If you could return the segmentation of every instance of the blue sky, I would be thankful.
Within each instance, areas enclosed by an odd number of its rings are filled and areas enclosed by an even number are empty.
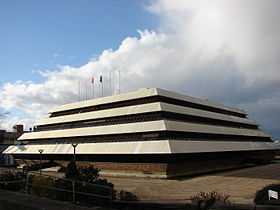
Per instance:
[[[6,73],[1,75],[0,83],[13,82],[17,80],[25,80],[40,81],[41,77],[35,72],[38,70],[50,70],[54,69],[59,65],[65,65],[78,66],[86,63],[89,59],[98,55],[105,49],[110,48],[116,49],[123,39],[128,36],[136,36],[137,30],[150,29],[155,27],[157,23],[157,18],[150,13],[144,8],[148,1],[114,0],[108,1],[86,0],[77,1],[71,0],[64,0],[56,1],[52,0],[44,1],[29,0],[23,1],[12,1],[2,1],[0,8],[0,67],[1,71]]]

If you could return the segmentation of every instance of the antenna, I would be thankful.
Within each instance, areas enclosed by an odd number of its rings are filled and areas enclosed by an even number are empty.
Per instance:
[[[112,73],[112,95],[115,95],[115,72],[114,71],[110,72]]]
[[[121,77],[120,79],[121,73],[119,68],[118,73],[119,74],[118,77],[119,82],[118,80],[119,84],[117,85],[119,85],[118,89],[119,95],[120,93],[120,85]]]
[[[83,83],[81,83],[81,87],[82,95],[82,102],[84,100],[85,94],[84,87]]]
[[[94,89],[95,83],[93,81],[92,86],[93,94],[93,98],[95,98],[95,90]]]
[[[88,96],[87,83],[85,81],[85,100],[87,100]]]

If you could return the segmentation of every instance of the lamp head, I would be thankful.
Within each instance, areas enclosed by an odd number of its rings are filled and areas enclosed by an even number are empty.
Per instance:
[[[72,143],[72,145],[74,148],[78,146],[78,143]]]

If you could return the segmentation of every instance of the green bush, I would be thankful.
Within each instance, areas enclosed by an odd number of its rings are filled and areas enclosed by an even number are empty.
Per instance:
[[[67,201],[73,201],[73,183],[75,190],[75,201],[81,204],[91,205],[98,204],[102,205],[108,203],[108,196],[112,195],[113,189],[113,184],[108,182],[106,179],[101,179],[99,176],[99,169],[97,169],[92,166],[79,169],[77,168],[75,163],[72,160],[68,165],[66,171],[66,179],[62,179],[50,177],[38,174],[29,176],[29,181],[31,184],[29,192],[35,195],[43,197],[47,197],[53,199]]]
[[[15,171],[10,170],[8,171],[2,172],[0,175],[0,188],[5,190],[18,191],[22,190],[24,189],[24,185],[25,177],[22,172]]]
[[[100,169],[96,168],[93,166],[84,167],[78,168],[77,167],[74,161],[71,161],[67,166],[66,168],[65,177],[69,179],[75,179],[76,181],[85,182],[98,185],[107,186],[113,188],[113,184],[108,182],[106,179],[104,179],[100,178],[99,171],[100,173]]]
[[[272,190],[278,192],[280,195],[280,184],[271,184],[256,192],[255,198],[254,200],[255,204],[267,204],[272,202],[275,203],[275,201],[269,201],[268,196],[268,190]],[[280,203],[279,200],[278,202]]]
[[[22,172],[14,171],[10,170],[8,171],[2,172],[0,175],[0,182],[3,181],[9,181],[20,180],[24,178],[24,176]]]
[[[118,199],[122,201],[138,201],[138,199],[136,195],[130,192],[125,191],[121,190],[118,194]]]
[[[79,171],[76,165],[75,161],[72,160],[67,166],[66,168],[65,177],[69,179],[75,179],[79,177]]]
[[[99,174],[100,170],[92,166],[88,166],[90,167],[86,167],[80,168],[79,173],[78,180],[83,181],[90,183],[95,183],[99,178]]]

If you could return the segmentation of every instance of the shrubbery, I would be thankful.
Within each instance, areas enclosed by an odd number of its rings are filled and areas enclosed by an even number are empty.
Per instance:
[[[72,179],[77,179],[75,178],[79,177],[80,173],[74,161],[73,160],[67,165],[65,174],[65,178]]]
[[[121,190],[118,194],[118,199],[122,201],[138,201],[138,199],[136,195],[130,192],[125,191]]]
[[[5,172],[2,172],[0,175],[0,182],[3,181],[8,181],[21,180],[23,178],[23,174],[24,173],[15,171],[9,170]]]
[[[13,171],[9,170],[10,171],[3,172],[1,173],[0,178],[0,188],[2,189],[16,191],[22,190],[24,186],[24,180],[25,178],[22,172]]]
[[[46,176],[33,175],[30,179],[32,188],[31,186],[30,192],[36,195],[64,201],[73,201],[73,187],[75,190],[75,201],[80,203],[87,204],[102,204],[108,202],[108,197],[112,195],[113,189],[113,184],[108,182],[106,179],[101,179],[99,176],[99,169],[95,168],[92,166],[88,167],[78,168],[73,160],[68,165],[66,169],[65,174],[66,179],[55,178]],[[112,197],[114,198],[114,192]]]
[[[99,174],[100,170],[92,166],[88,166],[90,167],[85,167],[80,169],[79,175],[78,179],[81,181],[85,181],[91,183],[96,183],[96,181],[100,180]]]
[[[192,197],[191,198],[192,203],[197,210],[208,210],[215,205],[223,205],[227,206],[230,205],[229,196],[229,195],[220,194],[214,191],[213,192],[205,193],[206,192],[201,192],[198,194]]]

